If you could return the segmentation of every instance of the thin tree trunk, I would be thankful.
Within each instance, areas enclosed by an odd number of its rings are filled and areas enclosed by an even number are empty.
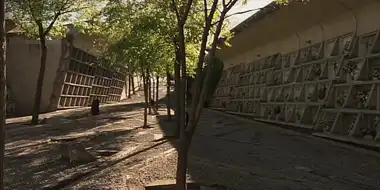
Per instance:
[[[187,157],[187,151],[188,147],[186,130],[185,121],[185,114],[186,110],[185,105],[186,81],[186,60],[185,41],[184,28],[182,27],[179,31],[179,54],[180,60],[181,80],[181,84],[179,93],[180,101],[180,147],[178,155],[177,174],[176,185],[177,183],[177,189],[182,190],[186,190],[186,179]]]
[[[190,120],[189,118],[190,123],[195,120],[194,119],[196,114],[195,111],[200,98],[199,96],[201,92],[202,74],[202,70],[206,53],[205,53],[207,45],[207,40],[209,36],[209,32],[211,27],[212,27],[212,21],[214,17],[214,15],[217,9],[218,1],[213,1],[213,3],[209,12],[209,16],[208,14],[207,17],[204,30],[203,29],[201,48],[200,46],[200,51],[197,64],[196,73],[196,77],[193,83],[192,88],[193,90],[192,95],[191,106],[191,110],[189,114]]]
[[[191,141],[194,132],[200,116],[204,102],[205,97],[207,93],[207,85],[204,85],[201,91],[199,93],[199,82],[193,90],[197,92],[193,94],[193,100],[200,100],[192,102],[192,106],[190,115],[189,122],[186,126],[184,122],[185,116],[184,110],[185,106],[186,71],[186,51],[184,29],[184,24],[185,26],[188,11],[192,3],[192,0],[188,0],[189,6],[184,9],[188,10],[180,13],[186,13],[183,15],[178,14],[178,10],[174,0],[173,2],[173,6],[177,14],[178,27],[179,47],[179,55],[181,63],[182,71],[182,86],[180,89],[180,101],[181,105],[180,124],[180,143],[178,157],[177,171],[176,182],[178,190],[186,190],[186,178],[187,156],[188,151]],[[218,25],[215,33],[210,55],[211,59],[215,56],[216,43],[217,43],[225,15],[229,10],[233,6],[236,4],[237,0],[233,0],[227,4],[223,0],[223,10],[220,16]],[[212,20],[214,14],[207,15],[208,10],[207,1],[204,1],[205,3],[206,28],[205,29],[208,34],[209,30],[207,29],[208,21]],[[199,59],[197,71],[197,77],[201,77],[200,72],[202,68],[204,57],[201,52]],[[216,10],[217,6],[218,0],[214,0],[210,12]],[[206,44],[208,35],[204,35],[202,37],[202,47]],[[205,83],[203,84],[208,84],[209,75],[206,75]],[[210,73],[212,66],[211,66],[207,73],[208,74]]]
[[[159,98],[158,100],[159,96],[159,76],[156,76],[156,109],[158,112],[158,107],[159,109],[158,104]]]
[[[134,96],[136,93],[135,89],[135,85],[133,73],[132,71],[131,76],[131,80],[132,92]]]
[[[180,141],[178,155],[176,177],[177,177],[176,179],[177,189],[184,190],[188,189],[187,188],[186,180],[187,162],[188,144],[187,146],[186,139],[181,138]]]
[[[151,98],[153,101],[157,101],[155,98],[155,85],[156,81],[155,83],[155,78],[152,73],[152,79],[151,77],[152,81],[152,85],[151,86],[152,90],[150,91],[152,91]],[[152,105],[153,107],[153,104]]]
[[[167,110],[168,120],[171,120],[171,103],[170,88],[170,76],[169,69],[167,66],[167,71],[166,75],[167,81]]]
[[[180,125],[180,121],[181,109],[180,104],[181,100],[180,95],[180,90],[181,86],[180,81],[181,80],[180,73],[180,59],[178,55],[178,50],[176,50],[176,59],[174,68],[175,70],[175,78],[174,76],[175,82],[175,94],[176,98],[175,105],[176,106],[175,111],[176,127],[175,132],[176,136],[180,137],[179,136],[180,130],[179,131]]]
[[[174,112],[176,124],[175,134],[178,138],[180,135],[180,130],[179,132],[180,124],[180,99],[180,87],[181,89],[180,80],[181,80],[180,73],[181,75],[180,63],[179,48],[178,43],[176,39],[173,40],[174,44],[175,52],[174,72],[174,78],[175,86],[174,84],[175,104],[175,112]]]
[[[148,111],[149,114],[152,114],[151,103],[151,82],[150,73],[149,69],[146,69],[146,80],[148,88],[147,87],[148,91],[147,89],[148,93],[147,96],[149,105],[148,108],[149,108]]]
[[[128,98],[131,98],[131,87],[132,89],[131,81],[132,77],[131,79],[131,74],[128,74]]]
[[[149,106],[148,93],[148,89],[147,78],[145,74],[144,73],[142,74],[143,82],[144,97],[145,101],[144,116],[144,121],[143,128],[147,128],[148,127],[147,124],[147,116],[148,112],[147,111]]]
[[[5,1],[3,0],[0,3],[0,20],[1,24],[0,31],[0,65],[0,136],[0,190],[4,190],[4,163],[5,141],[5,130],[6,108],[6,45],[5,12]]]
[[[189,127],[187,128],[187,132],[189,140],[189,144],[191,143],[192,137],[194,133],[202,111],[206,97],[208,89],[208,86],[213,67],[213,61],[214,59],[217,46],[218,37],[221,32],[222,27],[226,12],[222,12],[217,26],[213,40],[213,44],[212,45],[210,53],[209,51],[208,62],[209,63],[208,68],[205,77],[201,91],[197,94],[199,99],[200,100],[196,103],[198,104],[194,104],[193,103],[194,107],[192,110],[192,115],[195,117],[190,117]]]
[[[32,124],[34,125],[38,124],[39,120],[40,107],[41,103],[43,85],[45,73],[46,64],[47,52],[46,40],[45,36],[41,35],[40,34],[40,39],[41,53],[40,68],[37,83],[35,95],[34,104],[32,115]]]

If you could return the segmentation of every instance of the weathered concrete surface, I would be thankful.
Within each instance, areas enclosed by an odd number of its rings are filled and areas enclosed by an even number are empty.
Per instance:
[[[375,189],[380,189],[380,156],[376,153],[335,143],[310,136],[293,132],[266,124],[237,119],[233,116],[209,110],[204,110],[195,136],[191,146],[190,155],[189,173],[195,180],[214,181],[225,186],[236,189],[340,189],[344,190]]]
[[[225,62],[224,69],[227,69],[236,65],[244,62],[248,63],[261,58],[278,53],[289,53],[317,43],[350,33],[354,33],[359,36],[375,31],[380,29],[380,25],[377,19],[379,15],[380,2],[371,0],[313,0],[306,3],[297,2],[287,6],[283,6],[280,10],[273,13],[256,22],[249,23],[246,28],[239,33],[235,35],[231,42],[232,46],[218,51],[217,54]],[[307,43],[309,40],[311,44]]]

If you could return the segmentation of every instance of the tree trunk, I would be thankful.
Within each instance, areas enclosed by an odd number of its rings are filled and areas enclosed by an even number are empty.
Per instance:
[[[187,129],[189,144],[191,143],[191,140],[194,133],[202,111],[206,97],[208,89],[208,86],[213,66],[213,62],[215,55],[215,54],[217,47],[217,43],[219,39],[218,35],[220,35],[226,13],[227,12],[222,12],[220,16],[218,24],[216,28],[215,34],[214,34],[212,46],[207,59],[209,64],[208,67],[203,84],[201,91],[197,93],[199,100],[198,102],[193,104],[194,108],[192,110],[192,114],[190,114],[194,117],[190,117],[190,120],[189,125]]]
[[[3,0],[0,3],[0,20],[1,24],[0,31],[0,65],[0,136],[0,171],[0,190],[4,190],[4,163],[5,141],[5,130],[6,108],[6,41],[5,20],[5,1]]]
[[[148,89],[147,78],[145,74],[144,73],[142,74],[143,82],[144,97],[145,101],[144,116],[144,121],[143,128],[147,128],[148,127],[147,124],[147,117],[148,113],[147,111],[149,106],[148,93]]]
[[[180,101],[181,105],[180,124],[180,146],[178,158],[177,171],[176,182],[178,190],[186,190],[186,177],[187,155],[188,150],[191,143],[191,140],[200,116],[203,107],[205,96],[207,93],[207,85],[204,85],[201,91],[199,93],[199,82],[193,90],[197,92],[193,94],[193,100],[200,100],[192,102],[192,106],[189,120],[189,123],[185,126],[184,120],[185,116],[185,105],[186,71],[186,52],[185,43],[184,26],[186,22],[187,14],[181,15],[179,17],[177,13],[178,28],[179,48],[179,55],[181,63],[182,71],[182,86],[180,89]],[[237,0],[233,0],[226,4],[223,0],[223,10],[219,18],[219,22],[217,26],[216,31],[213,37],[213,42],[210,54],[210,61],[215,56],[216,44],[218,40],[222,25],[226,14],[232,6],[236,5]],[[205,33],[202,37],[202,46],[206,45],[208,35],[204,35],[209,33],[207,26],[212,22],[208,23],[206,22],[212,21],[214,14],[207,15],[208,10],[205,10],[206,16],[207,16],[206,21]],[[201,52],[199,58],[197,66],[197,77],[201,77],[198,72],[202,70],[202,66],[204,62],[204,58]],[[210,12],[216,10],[219,0],[214,0]],[[209,75],[212,67],[211,65],[205,77],[206,78],[204,84],[208,84]],[[190,8],[192,1],[190,0],[188,2],[190,6],[185,8]],[[205,4],[208,2],[204,0]],[[203,47],[200,50],[203,51]],[[174,5],[175,9],[177,7]],[[207,8],[207,5],[204,6]]]
[[[152,114],[152,110],[150,104],[151,106],[151,82],[150,73],[149,69],[146,69],[146,77],[147,87],[148,95],[147,93],[148,102],[149,106],[148,107],[149,114]]]
[[[152,74],[152,79],[151,77],[152,81],[152,86],[151,84],[152,91],[151,89],[152,93],[151,98],[153,101],[157,101],[155,98],[155,92],[156,94],[155,89],[155,82],[156,84],[154,76]],[[153,103],[152,106],[154,106]]]
[[[181,138],[178,152],[178,158],[176,178],[177,189],[182,190],[186,190],[187,187],[186,182],[187,164],[188,145],[187,142],[186,138]]]
[[[180,73],[181,75],[180,62],[179,52],[176,41],[175,44],[174,42],[175,46],[176,59],[174,65],[174,70],[175,90],[175,98],[176,96],[175,105],[175,113],[176,124],[175,135],[179,137],[180,129],[179,131],[180,125],[180,121],[181,109],[180,104],[181,100],[180,95],[180,90],[181,86],[180,81],[181,80]]]
[[[159,98],[158,100],[159,96],[159,76],[156,76],[156,109],[158,112],[158,107],[159,109],[158,104]]]
[[[32,124],[35,125],[39,123],[39,117],[41,101],[42,92],[44,79],[46,65],[47,51],[46,40],[45,36],[41,35],[41,32],[40,35],[40,41],[41,53],[40,68],[37,83],[35,95],[34,104],[32,115]]]
[[[131,82],[132,78],[130,74],[128,76],[128,98],[131,98],[131,90],[132,92],[131,88],[132,88]]]
[[[188,145],[187,142],[187,138],[185,122],[185,114],[186,110],[185,106],[186,82],[186,61],[185,42],[184,27],[182,26],[179,31],[179,56],[180,60],[181,80],[181,84],[179,89],[180,105],[180,147],[178,159],[177,170],[177,180],[176,178],[177,189],[182,190],[186,190],[186,179],[187,157],[187,149]]]
[[[201,48],[200,46],[200,51],[197,64],[195,81],[193,82],[192,89],[193,89],[192,93],[191,106],[191,110],[189,114],[189,118],[190,124],[193,123],[196,113],[196,108],[198,104],[200,98],[202,78],[202,70],[204,63],[204,59],[206,54],[207,40],[209,36],[209,32],[212,26],[212,21],[214,17],[214,15],[217,9],[218,1],[213,1],[213,3],[209,12],[209,16],[208,14],[205,23],[205,27],[203,30]]]
[[[169,70],[167,66],[167,71],[166,75],[167,81],[167,110],[168,120],[171,120],[171,101],[170,96],[171,98],[170,93],[170,74],[168,70]]]
[[[135,89],[134,76],[132,71],[131,78],[131,80],[132,92],[134,96],[136,93]]]

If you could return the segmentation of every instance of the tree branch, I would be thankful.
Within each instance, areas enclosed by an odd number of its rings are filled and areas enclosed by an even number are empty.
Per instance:
[[[53,19],[49,25],[44,32],[43,35],[46,36],[50,31],[61,14],[59,11],[58,13],[56,13]]]
[[[34,14],[34,10],[32,5],[31,4],[31,0],[28,0],[28,4],[29,10],[34,21],[37,23],[38,21],[35,15]]]
[[[208,14],[207,4],[207,0],[204,0],[204,12],[205,18],[205,22],[207,22]]]
[[[65,0],[60,6],[58,12],[55,13],[53,19],[45,30],[43,34],[45,37],[50,32],[53,27],[55,23],[61,15],[69,13],[74,11],[73,10],[69,8],[74,5],[74,2],[72,2],[69,0]]]
[[[180,20],[180,16],[178,11],[177,4],[175,1],[176,0],[172,0],[172,8],[175,13],[175,14],[177,18],[178,23]]]
[[[226,14],[229,10],[230,11],[231,8],[236,4],[238,0],[234,0],[230,1],[224,9],[223,12]],[[226,15],[223,16],[225,17]],[[224,18],[222,18],[224,19],[226,18]]]
[[[201,77],[202,73],[203,65],[205,57],[205,52],[207,45],[208,37],[210,32],[212,21],[212,20],[217,9],[218,1],[219,0],[213,0],[213,3],[211,7],[209,15],[207,15],[207,19],[205,24],[205,28],[203,30],[201,48],[200,46],[200,51],[197,63],[195,82],[193,90],[194,97],[193,95],[192,100],[192,105],[193,109],[197,109],[196,108],[199,103],[200,99],[201,98],[195,94],[198,94],[201,86],[202,81]],[[196,115],[195,111],[190,112],[189,121],[193,122],[196,117]],[[191,128],[191,124],[189,124],[187,128]]]
[[[193,0],[188,0],[186,5],[187,6],[182,9],[184,9],[181,16],[181,24],[184,25],[188,17],[189,13],[190,10],[193,3]]]
[[[251,9],[239,12],[234,13],[226,16],[225,19],[226,19],[232,16],[237,15],[243,14],[254,11],[258,11],[262,9],[263,8],[258,8],[254,9]]]
[[[31,34],[34,34],[35,33],[29,30],[31,29],[29,29],[26,27],[25,27],[23,23],[19,21],[18,22],[16,18],[15,20],[15,24],[16,22],[17,26],[19,26],[23,31],[24,32]],[[39,36],[35,36],[33,35],[33,37],[37,37]]]

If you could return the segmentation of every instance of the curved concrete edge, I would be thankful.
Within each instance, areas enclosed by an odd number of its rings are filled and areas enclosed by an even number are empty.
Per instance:
[[[335,135],[330,134],[326,133],[318,132],[319,133],[314,133],[311,135],[318,137],[326,139],[328,139],[344,143],[349,144],[350,144],[362,147],[366,149],[372,150],[378,152],[380,152],[380,142],[377,142],[372,140],[358,139],[351,137]]]
[[[205,108],[207,110],[220,115],[241,121],[256,124],[260,123],[279,131],[280,132],[285,132],[289,134],[297,135],[302,137],[326,143],[343,148],[351,149],[360,153],[368,154],[374,156],[380,157],[380,143],[371,144],[360,140],[356,140],[349,138],[340,138],[335,135],[326,134],[322,133],[313,133],[307,134],[286,128],[273,124],[266,123],[249,119],[234,115],[224,112],[215,110],[211,108]]]

